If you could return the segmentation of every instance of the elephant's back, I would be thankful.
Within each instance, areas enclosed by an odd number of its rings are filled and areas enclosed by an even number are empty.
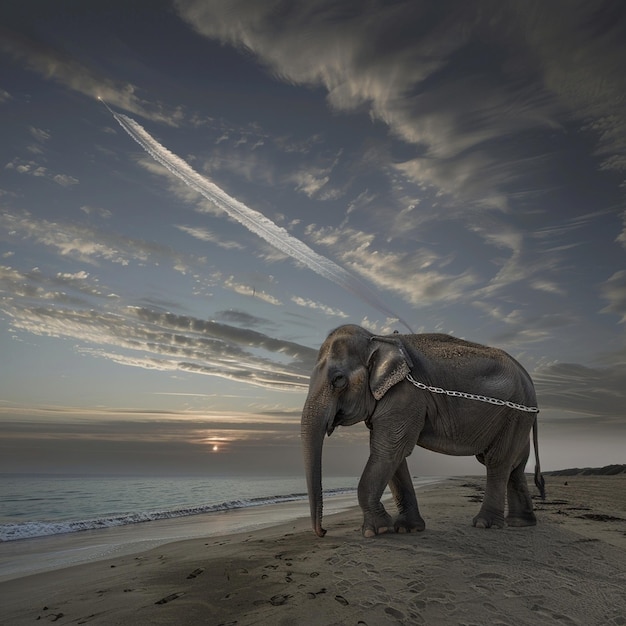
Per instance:
[[[419,364],[418,368],[430,383],[441,387],[458,385],[460,391],[465,391],[487,395],[515,401],[536,404],[534,386],[529,375],[520,363],[503,350],[471,342],[444,334],[407,335],[409,345]]]
[[[450,335],[436,334],[425,334],[407,335],[408,343],[420,353],[426,357],[438,361],[463,362],[483,359],[497,363],[502,363],[511,357],[500,349],[468,341]]]

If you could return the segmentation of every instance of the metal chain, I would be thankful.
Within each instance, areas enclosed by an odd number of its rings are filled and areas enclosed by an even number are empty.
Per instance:
[[[488,403],[501,406],[506,406],[510,408],[526,412],[535,413],[539,412],[538,407],[531,407],[515,403],[494,398],[457,391],[443,389],[439,387],[429,386],[416,380],[409,374],[405,377],[415,386],[420,389],[428,391],[432,393],[440,394]]]

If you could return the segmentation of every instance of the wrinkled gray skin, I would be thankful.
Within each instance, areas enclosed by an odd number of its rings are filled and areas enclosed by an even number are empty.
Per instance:
[[[524,472],[530,451],[530,434],[533,430],[536,463],[535,483],[544,497],[544,483],[540,473],[537,446],[536,414],[472,400],[431,393],[417,388],[405,379],[408,373],[427,385],[492,397],[528,406],[536,406],[536,396],[530,377],[520,364],[503,351],[440,334],[395,334],[379,338],[359,326],[347,325],[332,331],[320,349],[302,414],[301,429],[305,466],[313,529],[318,536],[323,537],[321,465],[323,441],[338,426],[347,426],[364,421],[370,430],[370,455],[358,486],[358,500],[364,514],[363,535],[369,537],[389,531],[407,532],[424,530],[425,524],[420,514],[406,459],[416,445],[441,453],[460,456],[473,455],[486,466],[487,478],[484,500],[473,526],[484,528],[505,526],[505,498],[509,501],[506,522],[509,526],[529,526],[537,524]],[[381,503],[381,497],[388,484],[398,509],[398,517],[393,521]]]

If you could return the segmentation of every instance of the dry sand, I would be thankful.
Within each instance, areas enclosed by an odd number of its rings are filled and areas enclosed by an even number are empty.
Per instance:
[[[524,529],[482,530],[472,528],[470,520],[478,510],[483,478],[455,479],[417,492],[427,527],[423,534],[388,534],[368,540],[361,538],[359,509],[325,518],[326,538],[315,538],[304,520],[245,534],[173,543],[140,554],[86,564],[0,583],[0,623],[9,626],[34,623],[126,625],[170,624],[245,625],[358,625],[383,626],[388,624],[531,625],[541,624],[626,625],[626,475],[609,477],[546,477],[549,499],[537,502],[538,526]]]

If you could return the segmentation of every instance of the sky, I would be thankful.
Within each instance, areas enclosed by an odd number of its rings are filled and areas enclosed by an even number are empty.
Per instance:
[[[356,322],[374,332],[441,332],[505,349],[529,370],[538,392],[541,465],[545,470],[626,462],[626,74],[626,6],[618,1],[460,1],[265,0],[84,1],[8,0],[0,10],[0,472],[298,475],[302,470],[298,424],[317,350],[332,328]],[[368,429],[362,424],[337,431],[325,444],[325,473],[357,477],[367,459]],[[409,459],[414,475],[482,473],[477,461],[416,450]],[[133,138],[128,127],[154,144],[152,156]],[[186,178],[167,159],[186,169]]]

